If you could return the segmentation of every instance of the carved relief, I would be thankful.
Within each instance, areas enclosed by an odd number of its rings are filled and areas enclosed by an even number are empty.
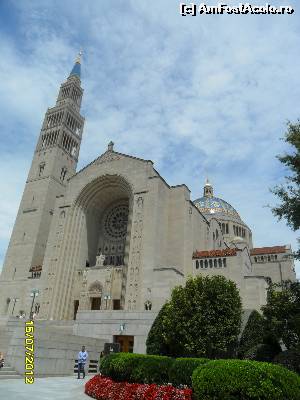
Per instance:
[[[97,165],[112,161],[119,160],[121,157],[116,154],[115,154],[111,152],[107,152],[105,153],[95,161],[96,166]]]
[[[128,310],[135,310],[137,303],[139,287],[140,279],[141,258],[142,244],[143,223],[144,201],[143,196],[138,196],[135,200],[135,204],[133,220],[132,227],[133,227],[132,236],[131,250],[129,263],[129,282],[128,286],[130,290],[128,296]]]

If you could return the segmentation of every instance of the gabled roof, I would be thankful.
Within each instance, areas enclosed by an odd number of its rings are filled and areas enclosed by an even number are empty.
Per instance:
[[[149,163],[150,162],[153,166],[153,161],[149,160],[147,160],[136,157],[121,153],[110,150],[108,150],[105,152],[90,163],[88,164],[71,177],[69,180],[73,179],[76,176],[89,167],[93,165],[102,164],[108,162],[115,161],[113,160],[118,160],[124,157],[147,163]]]

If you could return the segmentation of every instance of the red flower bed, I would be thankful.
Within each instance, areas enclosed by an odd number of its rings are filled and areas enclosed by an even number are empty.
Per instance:
[[[125,382],[115,382],[109,378],[96,375],[85,384],[85,393],[90,396],[98,400],[176,400],[192,400],[192,389],[178,389],[171,386],[159,386],[155,384],[133,384]]]

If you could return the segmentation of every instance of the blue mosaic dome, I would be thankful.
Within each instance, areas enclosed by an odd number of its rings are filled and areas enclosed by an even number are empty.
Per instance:
[[[217,214],[221,214],[233,217],[241,220],[241,219],[237,211],[228,203],[222,199],[217,197],[214,197],[213,192],[213,188],[208,179],[204,187],[204,194],[202,198],[197,199],[193,202],[198,209],[204,214],[208,214],[212,215]]]
[[[195,200],[194,203],[195,205],[202,213],[207,214],[223,213],[237,218],[240,219],[240,217],[236,210],[228,203],[222,199],[215,197],[202,197],[200,198]]]

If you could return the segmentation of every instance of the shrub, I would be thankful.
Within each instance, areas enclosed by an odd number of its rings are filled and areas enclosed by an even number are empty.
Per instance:
[[[262,362],[239,360],[215,360],[207,363],[196,369],[192,376],[193,389],[198,400],[206,399],[221,400],[237,399],[242,400],[254,399],[265,400],[300,400],[300,377],[294,373],[277,365]]]
[[[194,370],[198,367],[210,361],[209,359],[203,358],[177,358],[173,363],[170,369],[169,374],[169,380],[172,384],[174,386],[187,385],[188,387],[192,387],[192,382],[191,378]]]
[[[111,378],[116,381],[124,381],[140,383],[169,383],[169,371],[173,361],[171,358],[163,356],[156,356],[139,354],[125,353],[118,353],[104,357],[101,362],[100,369],[101,374]]]
[[[130,381],[132,372],[135,366],[138,365],[138,362],[141,358],[146,357],[145,355],[128,353],[116,353],[104,357],[101,361],[100,367],[100,371],[102,375],[109,377],[117,381]]]
[[[165,336],[164,319],[167,314],[168,303],[163,305],[163,306],[156,317],[148,334],[146,342],[146,349],[147,354],[156,355],[169,355],[169,350],[168,346],[165,341]]]
[[[261,361],[266,362],[271,362],[276,355],[280,350],[279,351],[271,345],[269,344],[263,344],[263,343],[255,346],[249,350],[244,354],[244,359],[249,360]]]
[[[249,317],[239,343],[239,350],[238,348],[239,357],[244,358],[244,355],[251,349],[252,349],[259,344],[263,343],[264,331],[264,319],[258,311],[255,310],[251,312]]]
[[[96,375],[85,384],[85,393],[90,396],[98,400],[156,400],[160,399],[169,400],[192,400],[192,389],[177,389],[172,386],[158,386],[154,384],[150,385],[146,384],[130,384],[126,382],[115,382],[109,378],[107,378]]]
[[[274,358],[273,362],[277,364],[279,364],[289,369],[290,370],[300,374],[300,348],[295,348],[293,349],[287,350],[280,353]]]
[[[139,359],[133,370],[131,376],[131,381],[141,383],[148,383],[165,384],[169,382],[169,372],[172,365],[174,361],[170,357],[150,355]]]

